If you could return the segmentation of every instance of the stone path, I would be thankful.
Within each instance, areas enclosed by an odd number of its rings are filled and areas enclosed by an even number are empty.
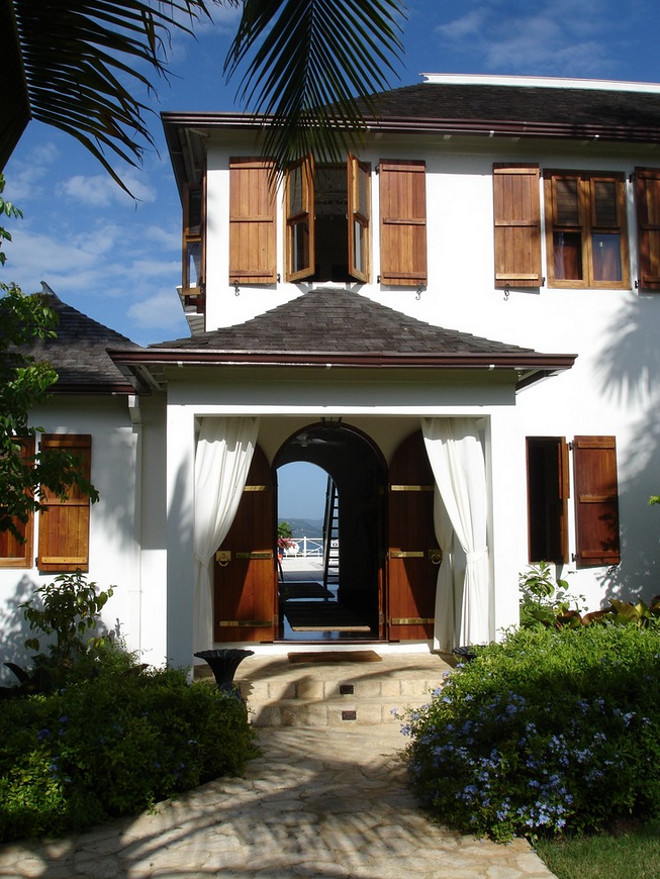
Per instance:
[[[404,769],[396,754],[405,742],[396,725],[374,727],[261,729],[258,734],[263,754],[249,764],[245,778],[217,780],[159,808],[159,813],[111,823],[93,832],[50,843],[28,843],[0,847],[0,877],[60,879],[129,877],[133,879],[283,879],[287,877],[306,879],[501,879],[552,879],[553,875],[523,839],[506,846],[459,835],[426,820],[406,787]]]

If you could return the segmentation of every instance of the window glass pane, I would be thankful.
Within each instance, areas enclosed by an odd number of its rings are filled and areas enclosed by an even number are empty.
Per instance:
[[[303,211],[303,167],[299,165],[291,170],[289,177],[289,215],[293,216]]]
[[[620,238],[619,233],[593,234],[593,261],[594,281],[622,281],[622,273]]]
[[[202,202],[202,192],[200,187],[189,189],[188,206],[188,230],[189,234],[198,234],[201,230]]]
[[[593,224],[597,227],[618,227],[616,191],[616,182],[613,180],[608,181],[604,180],[594,180],[593,185]]]
[[[368,183],[369,181],[368,174],[365,169],[358,165],[358,202],[357,209],[361,216],[368,219]]]
[[[308,223],[295,223],[291,228],[291,257],[290,261],[292,274],[306,269],[310,265]]]
[[[354,221],[354,267],[357,272],[363,273],[366,271],[365,264],[364,241],[365,229],[358,221]]]
[[[201,278],[201,265],[202,247],[201,242],[197,241],[187,242],[186,249],[187,256],[186,261],[186,287],[195,287],[200,286]]]
[[[583,280],[581,237],[580,233],[555,232],[553,236],[554,270],[555,280]]]
[[[555,221],[556,225],[579,225],[578,186],[578,179],[571,179],[562,178],[555,180],[556,216]]]

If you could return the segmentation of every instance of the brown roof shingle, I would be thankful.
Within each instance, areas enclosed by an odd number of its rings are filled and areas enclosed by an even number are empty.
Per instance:
[[[55,339],[36,339],[28,346],[24,346],[20,349],[40,361],[48,361],[59,375],[58,381],[54,387],[54,391],[83,392],[95,393],[106,392],[133,393],[133,389],[105,351],[108,346],[139,349],[140,347],[125,336],[101,324],[62,301],[43,281],[44,291],[39,294],[58,317]]]
[[[307,292],[293,300],[240,324],[198,334],[191,337],[150,345],[148,350],[163,349],[207,350],[228,353],[260,353],[316,354],[369,353],[385,355],[414,354],[480,354],[529,353],[532,349],[515,346],[428,324],[372,300],[365,296],[342,289],[324,287]]]

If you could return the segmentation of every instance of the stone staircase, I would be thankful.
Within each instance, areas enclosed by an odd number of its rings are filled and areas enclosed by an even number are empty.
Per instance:
[[[315,661],[291,662],[288,657],[249,657],[240,664],[235,680],[247,705],[251,722],[258,727],[327,727],[362,725],[401,724],[399,717],[408,708],[416,708],[428,702],[431,692],[444,682],[444,673],[451,670],[451,666],[438,655],[426,654],[380,654],[380,661],[352,662],[331,651],[332,661]]]

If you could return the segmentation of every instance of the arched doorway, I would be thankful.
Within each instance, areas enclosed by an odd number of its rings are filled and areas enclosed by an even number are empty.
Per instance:
[[[378,449],[361,431],[340,422],[319,422],[298,431],[281,446],[273,461],[273,471],[293,462],[306,462],[316,465],[328,474],[328,486],[336,490],[336,496],[328,498],[326,538],[336,537],[336,544],[331,561],[333,577],[329,577],[329,564],[313,576],[281,578],[279,599],[280,637],[285,640],[372,640],[384,638],[384,571],[387,468]]]

